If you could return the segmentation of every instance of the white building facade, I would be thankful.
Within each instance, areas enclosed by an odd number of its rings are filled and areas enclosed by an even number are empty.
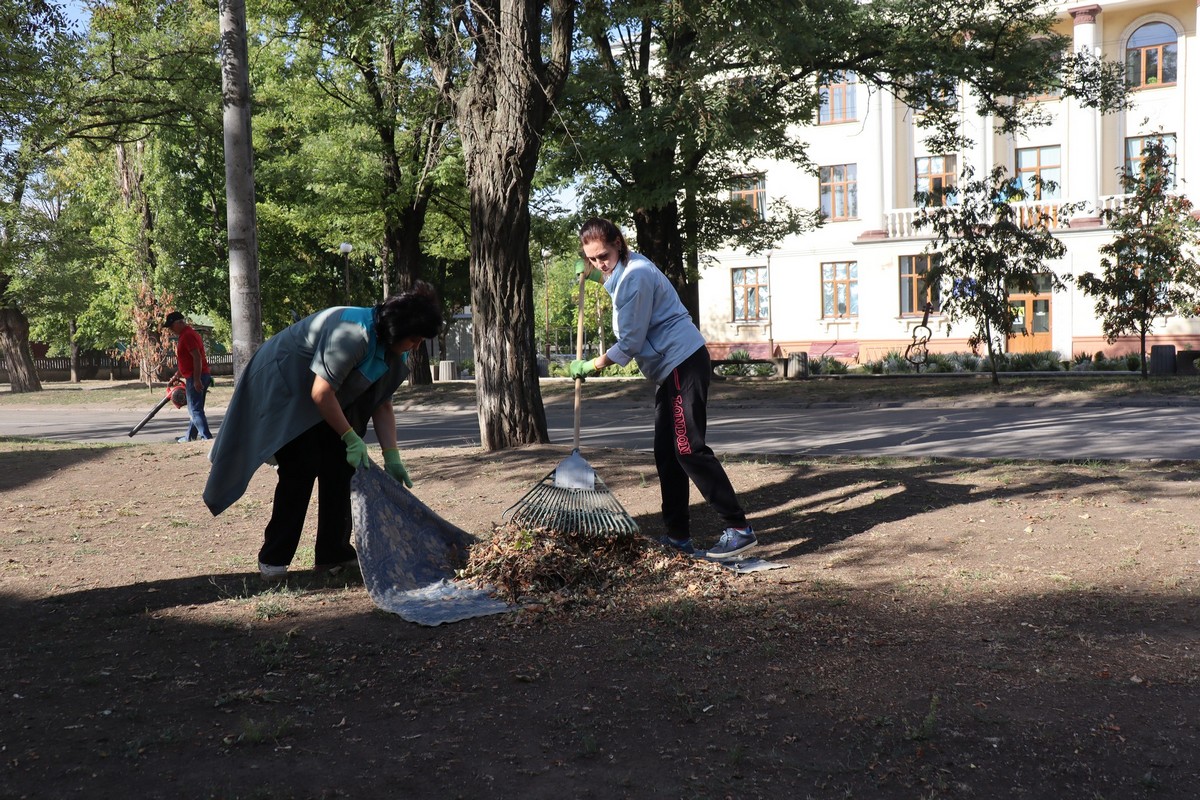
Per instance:
[[[820,229],[784,241],[769,253],[752,256],[734,251],[714,252],[700,283],[700,325],[716,358],[740,349],[759,357],[806,351],[813,360],[825,354],[851,363],[878,360],[891,351],[903,351],[922,319],[923,306],[932,299],[930,350],[941,352],[966,351],[971,324],[962,320],[951,327],[919,276],[928,264],[929,232],[913,230],[915,191],[953,182],[968,163],[981,178],[995,165],[1004,165],[1010,174],[1055,181],[1059,188],[1028,204],[1054,207],[1065,202],[1085,204],[1066,227],[1054,231],[1068,249],[1065,258],[1046,266],[1062,276],[1101,271],[1098,248],[1111,238],[1097,211],[1120,201],[1122,168],[1136,168],[1144,137],[1161,134],[1175,153],[1176,190],[1194,197],[1200,184],[1200,0],[1115,0],[1104,4],[1061,6],[1058,31],[1072,38],[1076,51],[1085,48],[1126,65],[1133,107],[1107,115],[1058,96],[1039,98],[1051,122],[1014,137],[996,134],[992,119],[978,115],[968,94],[956,98],[967,135],[976,142],[968,152],[929,153],[911,109],[890,95],[841,76],[827,87],[828,99],[817,122],[806,131],[810,156],[821,172],[815,176],[789,163],[757,163],[763,177],[751,190],[760,209],[779,196],[800,207],[821,207],[827,221]],[[1091,299],[1070,282],[1064,291],[1009,296],[1028,335],[1011,337],[1009,352],[1057,350],[1063,358],[1100,351],[1111,357],[1140,349],[1135,337],[1106,342]],[[1169,316],[1158,320],[1146,342],[1200,350],[1200,319]]]

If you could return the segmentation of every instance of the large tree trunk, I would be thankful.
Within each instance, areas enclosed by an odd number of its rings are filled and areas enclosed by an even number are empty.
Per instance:
[[[678,204],[674,199],[658,207],[636,209],[634,217],[638,251],[656,264],[671,281],[694,322],[699,320],[698,288],[694,281],[689,281],[680,226]]]
[[[263,341],[261,301],[258,265],[254,170],[251,130],[251,116],[245,5],[244,0],[219,0],[222,64],[222,93],[224,140],[232,350],[235,384],[243,369]]]
[[[477,399],[482,446],[489,451],[523,444],[549,442],[538,378],[534,324],[532,273],[528,253],[529,214],[528,209],[528,184],[504,186],[505,163],[486,163],[489,154],[503,162],[503,156],[492,151],[475,154],[474,167],[495,180],[474,180],[472,185],[470,212],[472,230],[470,272],[472,292],[473,342],[477,367]]]
[[[42,387],[34,366],[29,345],[29,323],[23,312],[15,306],[0,307],[0,350],[3,354],[9,375],[10,390],[14,393],[20,393],[41,391]]]
[[[6,297],[10,282],[10,276],[0,271],[0,302],[5,303],[0,308],[0,352],[3,356],[9,376],[10,390],[14,393],[41,392],[42,387],[34,366],[29,343],[29,326],[28,319],[17,305]],[[9,210],[13,213],[20,209],[28,175],[28,171],[22,167],[13,175],[14,183],[12,202]],[[0,221],[0,245],[7,249],[12,245],[11,220],[4,216]]]
[[[575,8],[574,0],[482,0],[452,9],[449,35],[435,45],[431,27],[425,31],[436,71],[454,102],[463,145],[470,200],[470,269],[478,409],[482,446],[489,451],[549,440],[538,380],[534,326],[532,269],[529,257],[529,197],[544,129],[552,102],[560,95],[569,65]],[[455,37],[469,31],[471,68],[460,87],[454,88],[456,65],[449,62],[462,54]],[[550,7],[549,37],[544,36],[542,11]],[[424,6],[428,21],[433,14],[431,1]]]
[[[79,363],[80,349],[76,339],[77,333],[77,324],[73,318],[69,323],[69,339],[70,337],[69,352],[70,383],[80,383],[80,376]]]

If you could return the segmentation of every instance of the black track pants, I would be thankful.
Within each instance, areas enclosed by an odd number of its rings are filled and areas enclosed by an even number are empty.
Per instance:
[[[657,391],[655,409],[654,452],[662,499],[662,514],[667,533],[676,539],[690,538],[689,503],[689,480],[695,484],[705,499],[729,527],[742,527],[748,523],[728,477],[721,464],[705,441],[707,418],[706,406],[711,375],[711,361],[706,347],[701,347],[673,370]]]
[[[318,520],[314,559],[315,565],[332,565],[355,559],[355,552],[350,543],[351,525],[350,486],[353,470],[346,460],[346,445],[326,422],[320,422],[283,446],[275,455],[278,466],[278,478],[271,518],[264,532],[264,543],[258,558],[264,564],[282,566],[290,564],[298,547],[314,484],[318,485]]]

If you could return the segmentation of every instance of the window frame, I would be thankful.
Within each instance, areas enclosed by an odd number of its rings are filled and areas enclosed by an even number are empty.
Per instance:
[[[858,280],[858,261],[826,261],[820,263],[822,310],[822,319],[846,320],[857,319],[859,315]],[[844,298],[838,290],[845,287],[845,310],[840,312],[838,300]],[[838,274],[838,267],[845,267],[843,276]],[[832,301],[832,305],[828,301]]]
[[[1144,145],[1147,140],[1160,138],[1169,143],[1167,150],[1171,160],[1170,177],[1167,184],[1164,188],[1168,191],[1174,191],[1177,179],[1176,171],[1178,160],[1177,152],[1178,140],[1175,132],[1169,133],[1158,133],[1135,136],[1126,136],[1123,145],[1123,167],[1128,175],[1137,176],[1142,175],[1140,165],[1143,159]],[[1130,145],[1136,142],[1140,143],[1137,154],[1130,156]]]
[[[922,192],[929,192],[931,196],[936,196],[932,183],[935,179],[940,178],[945,193],[954,188],[957,175],[957,154],[940,154],[914,157],[914,183],[915,187],[914,196],[918,195]],[[935,159],[943,159],[943,168],[941,172],[921,171],[921,161],[931,162]],[[948,194],[944,193],[939,196],[941,205],[947,205],[950,199]],[[927,184],[925,189],[920,188],[923,177]]]
[[[1022,102],[1033,103],[1060,101],[1063,95],[1063,63],[1069,55],[1069,51],[1064,50],[1057,52],[1049,66],[1056,78],[1055,84],[1043,92],[1022,98]]]
[[[857,165],[852,163],[821,166],[819,170],[819,204],[820,212],[827,221],[834,222],[858,219],[857,198]],[[840,197],[845,208],[845,214],[836,214],[836,202]],[[842,171],[840,180],[837,174],[837,169]],[[829,213],[825,213],[828,206]]]
[[[756,324],[766,322],[769,318],[770,292],[769,267],[762,265],[750,267],[740,267],[732,268],[730,273],[731,299],[731,320],[735,323]],[[747,299],[752,296],[757,316],[749,316]],[[755,283],[747,283],[745,277],[753,271]],[[739,289],[742,295],[739,301]],[[739,272],[742,278],[739,282]]]
[[[1014,155],[1014,169],[1015,175],[1026,194],[1026,201],[1060,200],[1062,195],[1062,148],[1061,144],[1016,148]],[[1054,183],[1053,194],[1048,196],[1044,194],[1046,187],[1039,182],[1031,182],[1027,185],[1024,178],[1028,175],[1034,175],[1043,180],[1050,180]],[[1022,167],[1020,163],[1022,153],[1037,153],[1037,163],[1032,169]],[[1058,150],[1058,162],[1053,164],[1042,162],[1043,152],[1052,149]],[[1058,177],[1051,179],[1044,178],[1042,173],[1052,169],[1057,172]]]
[[[765,173],[754,173],[741,176],[748,188],[730,188],[729,193],[730,202],[745,201],[753,211],[754,219],[742,217],[742,225],[751,224],[754,220],[765,221],[766,190]]]
[[[1124,64],[1126,75],[1126,85],[1131,91],[1176,86],[1178,82],[1178,64],[1179,34],[1171,24],[1161,20],[1150,20],[1138,26],[1131,34],[1126,42]],[[1138,46],[1130,46],[1139,33],[1150,26],[1161,26],[1169,31],[1173,38],[1159,42],[1153,42]],[[1174,64],[1174,79],[1169,81],[1164,80],[1164,71],[1169,47],[1171,60]],[[1147,56],[1151,53],[1156,53],[1155,75],[1149,76],[1146,69]],[[1130,80],[1131,75],[1130,62],[1135,56],[1138,64],[1136,83]]]
[[[857,75],[852,71],[839,71],[822,75],[819,90],[821,98],[817,113],[817,125],[829,125],[857,121]],[[835,98],[840,98],[842,113],[838,116],[833,116],[837,107]]]
[[[931,313],[941,313],[940,294],[940,285],[931,283],[921,275],[928,275],[936,263],[937,254],[901,255],[898,266],[900,317],[923,316],[926,303],[931,304]],[[923,264],[924,270],[915,270],[911,268],[919,263]],[[906,293],[911,307],[905,308]],[[906,272],[906,261],[909,268]]]

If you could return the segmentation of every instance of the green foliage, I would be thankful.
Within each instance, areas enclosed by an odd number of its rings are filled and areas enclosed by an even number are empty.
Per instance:
[[[829,356],[822,356],[818,359],[809,361],[809,369],[811,374],[818,375],[836,375],[848,373],[849,369],[848,365],[837,359]]]
[[[1174,160],[1161,136],[1147,140],[1138,173],[1122,169],[1122,184],[1128,195],[1121,207],[1104,209],[1101,215],[1115,236],[1100,248],[1102,274],[1084,273],[1078,279],[1081,290],[1095,298],[1096,314],[1101,318],[1103,331],[1110,343],[1125,334],[1137,334],[1140,342],[1139,362],[1143,378],[1147,377],[1146,337],[1157,319],[1174,314],[1196,315],[1200,309],[1200,265],[1195,254],[1200,245],[1200,221],[1192,215],[1193,205],[1185,195],[1171,191]]]
[[[1062,356],[1056,351],[1040,351],[1029,353],[1008,353],[1002,354],[997,369],[1002,371],[1015,372],[1035,372],[1062,371]]]
[[[1070,370],[1078,372],[1099,371],[1136,371],[1140,369],[1141,359],[1137,354],[1128,354],[1111,358],[1106,357],[1102,350],[1092,354],[1082,352],[1075,354],[1071,361]]]
[[[745,377],[753,374],[752,365],[748,363],[750,360],[750,356],[749,352],[743,349],[737,349],[730,352],[725,360],[735,362],[721,365],[717,369],[718,374],[729,377]]]
[[[928,129],[934,152],[953,152],[966,144],[956,104],[945,103],[945,92],[965,83],[1004,133],[1014,133],[1040,120],[1037,105],[1012,101],[1056,89],[1088,105],[1108,109],[1119,107],[1126,97],[1119,64],[1104,64],[1088,53],[1063,56],[1070,40],[1057,32],[1054,12],[1037,0],[1007,1],[1001,14],[991,2],[936,3],[925,0],[883,0],[871,3],[782,3],[772,0],[599,0],[582,4],[573,78],[569,84],[553,166],[557,174],[576,182],[582,205],[634,223],[638,246],[680,286],[698,279],[699,254],[729,246],[752,254],[769,248],[782,237],[817,225],[815,213],[772,203],[760,219],[732,198],[755,174],[760,159],[784,160],[813,171],[804,134],[821,102],[823,76],[849,70],[874,90],[887,89],[922,111],[919,122]]]
[[[628,364],[622,367],[614,366],[605,371],[617,376],[622,377],[641,377],[642,374],[636,360],[631,360]]]
[[[1061,356],[1057,351],[1042,351],[1031,353],[1000,353],[984,358],[968,353],[930,353],[920,373],[958,373],[991,371],[993,367],[992,357],[995,359],[995,370],[999,372],[1040,371],[1059,371],[1063,370]],[[915,366],[904,358],[900,351],[890,351],[881,359],[867,362],[863,365],[871,374],[900,374],[917,372]]]
[[[1008,301],[1009,293],[1065,289],[1064,279],[1047,267],[1047,263],[1064,255],[1066,246],[1052,235],[1049,228],[1056,223],[1065,226],[1076,204],[1060,203],[1051,218],[1045,206],[1017,205],[1055,189],[1053,184],[1033,178],[1027,186],[1015,177],[1009,177],[1004,166],[996,166],[986,178],[976,180],[970,167],[964,168],[959,184],[944,193],[952,195],[955,202],[942,204],[939,194],[918,193],[917,200],[924,205],[914,222],[915,229],[932,228],[933,240],[926,251],[938,253],[927,280],[949,286],[943,293],[942,310],[952,322],[966,320],[974,327],[967,341],[973,349],[983,344],[988,352],[994,382],[997,382],[1003,342],[1014,333],[1014,312]]]

